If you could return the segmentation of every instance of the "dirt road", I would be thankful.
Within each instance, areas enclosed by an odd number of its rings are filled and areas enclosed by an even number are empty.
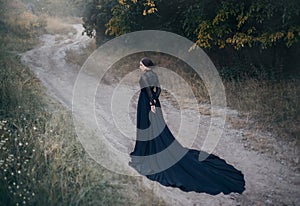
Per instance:
[[[139,187],[147,187],[153,189],[156,195],[161,197],[166,201],[168,205],[300,205],[300,176],[298,166],[299,160],[298,153],[292,144],[288,144],[276,142],[273,134],[255,130],[251,131],[244,129],[234,129],[230,123],[227,121],[222,136],[219,142],[213,153],[221,157],[244,173],[246,182],[246,191],[241,195],[237,194],[225,195],[221,194],[213,196],[204,193],[184,192],[176,188],[165,187],[155,182],[150,181],[146,178],[143,178],[143,184]],[[80,50],[87,45],[90,40],[88,37],[80,35],[83,29],[80,24],[73,25],[77,32],[59,36],[47,34],[42,36],[43,45],[37,47],[23,54],[22,59],[26,65],[30,67],[47,88],[50,94],[56,98],[65,105],[68,109],[72,109],[73,90],[79,70],[79,66],[66,62],[66,51],[69,49],[76,50]],[[84,130],[95,131],[97,135],[105,137],[115,149],[110,151],[121,151],[117,154],[106,154],[106,158],[110,158],[111,163],[119,166],[121,171],[125,170],[129,173],[134,173],[128,165],[128,157],[121,154],[130,152],[134,145],[134,139],[125,138],[113,124],[108,124],[102,134],[96,131],[99,126],[91,116],[90,112],[75,114],[77,120],[84,124]],[[97,104],[95,105],[96,119],[101,126],[101,122],[109,123],[113,122],[108,112],[102,108],[109,107],[110,102],[103,102],[101,100],[111,96],[114,91],[113,85],[102,85],[102,89],[95,96]],[[205,115],[199,114],[194,110],[186,108],[185,118],[193,122],[195,117],[200,115],[199,138],[197,138],[193,147],[197,149],[201,149],[202,141],[208,130],[211,119],[209,115]],[[169,126],[176,136],[178,123],[178,117],[181,113],[170,102],[162,98],[161,101],[164,115]],[[132,103],[129,109],[132,122],[135,122],[135,114],[137,98],[132,98]],[[90,82],[97,81],[90,75],[86,75],[86,88],[82,87],[88,94]],[[228,109],[228,116],[236,121],[241,121],[237,112]],[[77,106],[93,105],[83,98]],[[132,90],[137,91],[138,85],[128,85],[128,90]],[[89,150],[94,152],[104,146],[100,143],[98,149],[95,145]],[[188,134],[189,129],[185,128],[184,134]],[[186,144],[184,138],[180,140],[182,144]],[[100,142],[101,138],[94,141]],[[90,152],[91,155],[97,155]],[[90,141],[93,139],[86,138]],[[88,144],[84,146],[92,146]]]

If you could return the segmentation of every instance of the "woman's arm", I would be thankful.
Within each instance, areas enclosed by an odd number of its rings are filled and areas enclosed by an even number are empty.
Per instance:
[[[155,85],[154,85],[156,89],[155,92],[154,97],[152,97],[156,100],[158,100],[159,97],[161,92],[160,83],[158,77],[156,73],[154,73],[154,79]]]
[[[145,88],[148,98],[150,102],[150,105],[155,105],[154,95],[153,94],[151,90],[151,85],[150,85],[148,80],[146,76],[142,75],[143,87]]]
[[[156,90],[154,96],[153,97],[156,101],[158,99],[161,92],[161,90],[160,86],[156,86]]]

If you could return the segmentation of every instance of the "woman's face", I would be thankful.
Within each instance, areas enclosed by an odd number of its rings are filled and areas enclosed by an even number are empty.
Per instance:
[[[140,67],[139,67],[143,72],[146,68],[142,62],[140,60]]]

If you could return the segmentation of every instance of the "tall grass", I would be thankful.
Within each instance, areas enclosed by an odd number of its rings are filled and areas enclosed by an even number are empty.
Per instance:
[[[163,201],[157,198],[152,192],[135,186],[141,184],[142,179],[119,175],[111,172],[97,164],[85,151],[76,136],[71,113],[58,103],[48,96],[45,89],[31,71],[21,63],[18,53],[30,49],[39,43],[35,35],[22,35],[22,31],[15,33],[10,31],[6,25],[1,25],[0,34],[0,123],[0,205],[129,205],[142,205],[163,204]]]
[[[61,18],[50,16],[45,16],[46,23],[46,27],[45,28],[47,33],[49,34],[53,34],[57,35],[58,34],[62,35],[66,35],[70,33],[76,33],[77,31],[72,26],[69,22],[75,23],[81,23],[81,21],[78,17],[78,19],[74,18],[76,17],[70,18],[65,17],[63,22],[61,19]]]
[[[87,59],[91,53],[97,49],[96,43],[95,39],[92,39],[84,48],[83,46],[79,52],[79,50],[67,49],[66,52],[66,56],[65,58],[67,62],[81,67]]]
[[[4,32],[0,32],[1,36],[0,37],[0,52],[3,53],[18,54],[19,52],[23,52],[31,49],[39,43],[37,42],[39,42],[37,38],[25,38],[20,34],[10,33]],[[2,54],[1,58],[6,58],[6,56]]]
[[[70,114],[58,106],[48,107],[44,101],[43,93],[39,88],[39,81],[25,68],[20,64],[18,56],[7,55],[5,59],[1,58],[1,66],[5,66],[1,71],[1,92],[0,125],[1,137],[0,150],[1,186],[0,205],[22,204],[51,205],[87,204],[91,203],[104,204],[119,204],[126,201],[126,197],[121,195],[119,186],[111,184],[105,175],[106,171],[89,158],[76,138],[76,134],[72,124],[72,118]]]
[[[265,79],[249,79],[241,81],[226,81],[225,85],[227,97],[227,102],[229,106],[249,115],[254,120],[255,120],[251,126],[260,129],[271,131],[276,134],[279,138],[296,140],[300,143],[300,115],[299,117],[300,109],[300,79],[296,77],[292,79],[267,80]]]

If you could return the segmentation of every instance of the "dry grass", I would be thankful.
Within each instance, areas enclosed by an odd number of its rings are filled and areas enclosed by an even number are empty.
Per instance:
[[[92,52],[96,50],[97,48],[96,43],[94,38],[92,41],[90,41],[88,45],[80,50],[81,51],[69,49],[66,52],[66,57],[65,57],[67,62],[77,65],[81,67],[89,56],[90,56]]]
[[[9,53],[13,53],[18,54],[16,53],[26,51],[34,47],[38,42],[39,41],[35,38],[29,37],[25,39],[19,35],[13,34],[2,33],[0,37],[0,48],[1,46],[0,52]]]
[[[248,115],[254,121],[252,125],[257,128],[267,130],[274,132],[275,131],[280,138],[291,138],[300,140],[300,131],[299,127],[300,123],[300,116],[298,115],[300,111],[300,80],[296,78],[292,80],[277,80],[279,81],[249,79],[242,82],[225,82],[227,101],[230,107],[234,108]]]
[[[39,82],[28,69],[24,68],[16,56],[7,57],[1,60],[6,65],[5,70],[1,70],[1,86],[0,129],[1,133],[0,154],[1,183],[0,190],[0,205],[18,204],[45,205],[127,205],[138,204],[142,205],[163,204],[163,201],[154,196],[153,191],[141,189],[141,179],[132,177],[115,174],[102,167],[87,154],[77,138],[71,113],[62,106],[46,95]],[[87,136],[92,134],[87,132]],[[140,187],[136,187],[137,183]]]
[[[64,22],[70,24],[83,24],[83,22],[82,18],[73,16],[67,16],[63,17],[58,17]]]
[[[93,200],[92,195],[97,196],[96,200],[104,204],[111,204],[119,202],[122,195],[117,195],[117,187],[110,184],[103,178],[103,169],[99,169],[88,157],[76,139],[70,115],[63,111],[47,107],[41,95],[42,92],[38,80],[20,64],[18,58],[11,56],[6,56],[5,60],[1,59],[3,64],[5,61],[5,68],[1,70],[1,104],[0,113],[1,121],[0,125],[1,135],[0,163],[1,167],[1,192],[0,201],[2,205],[19,204],[56,205],[74,203],[86,203]],[[99,171],[92,178],[91,176],[97,168]],[[86,196],[81,196],[83,191]],[[105,193],[105,197],[101,196]]]
[[[45,28],[47,33],[52,34],[60,34],[62,35],[72,33],[76,33],[76,31],[71,25],[69,22],[71,21],[72,22],[76,20],[70,20],[62,21],[62,19],[60,18],[48,16],[45,17],[46,21],[46,28]],[[78,21],[80,22],[79,19]]]

